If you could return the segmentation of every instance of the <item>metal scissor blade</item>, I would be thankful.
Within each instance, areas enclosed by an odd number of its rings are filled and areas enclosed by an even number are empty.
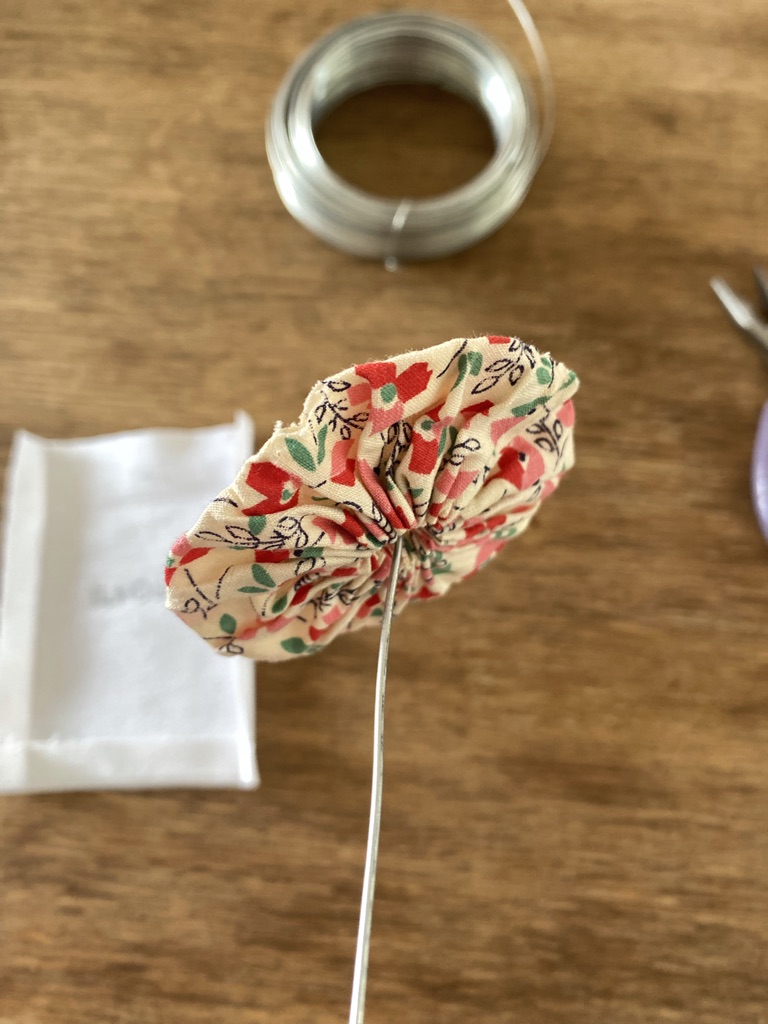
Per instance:
[[[768,277],[763,269],[759,267],[753,267],[753,273],[761,298],[764,315],[768,316]]]
[[[768,325],[762,322],[755,312],[752,306],[731,289],[729,285],[720,277],[715,277],[710,280],[711,286],[725,308],[736,324],[751,335],[766,352],[768,352]]]
[[[714,277],[709,281],[712,288],[729,314],[739,327],[749,332],[757,322],[757,317],[751,305],[743,299],[720,277]]]

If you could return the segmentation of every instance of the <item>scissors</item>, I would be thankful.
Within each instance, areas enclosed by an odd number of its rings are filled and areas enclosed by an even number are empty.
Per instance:
[[[721,277],[715,277],[710,280],[711,286],[734,322],[756,342],[764,357],[768,362],[768,278],[762,270],[754,267],[753,271],[761,301],[761,313],[756,312],[752,305],[735,293]],[[759,417],[752,454],[751,471],[751,487],[753,504],[757,520],[763,535],[768,543],[768,401],[765,401]]]

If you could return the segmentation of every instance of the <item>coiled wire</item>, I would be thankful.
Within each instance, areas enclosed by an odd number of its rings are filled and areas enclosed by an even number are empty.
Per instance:
[[[311,47],[289,71],[274,100],[267,126],[267,152],[278,192],[290,213],[311,232],[335,247],[356,256],[383,261],[392,268],[399,261],[428,260],[468,248],[500,227],[523,201],[550,141],[554,107],[552,81],[546,55],[530,15],[520,0],[508,0],[530,43],[538,66],[543,100],[540,113],[532,88],[501,49],[490,38],[460,21],[430,14],[394,13],[361,18],[340,26]],[[485,168],[465,185],[434,198],[393,200],[372,195],[349,184],[326,165],[315,142],[314,129],[327,113],[349,97],[383,84],[432,84],[464,97],[485,112],[495,139],[495,154]]]

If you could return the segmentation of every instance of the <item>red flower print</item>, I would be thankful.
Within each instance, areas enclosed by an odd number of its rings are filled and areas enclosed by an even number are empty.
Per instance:
[[[419,432],[415,431],[412,438],[409,463],[409,469],[413,472],[424,474],[431,474],[437,462],[439,450],[439,441],[436,439],[426,440]]]
[[[170,550],[172,556],[181,557],[192,548],[192,544],[186,535],[183,534],[175,540]]]
[[[528,488],[540,478],[545,470],[545,463],[541,454],[535,446],[522,437],[516,437],[512,444],[503,450],[498,462],[499,476],[513,484],[519,491]]]
[[[331,573],[332,578],[349,577],[357,576],[358,570],[353,566],[342,567],[335,568]]]
[[[331,544],[339,541],[343,544],[355,545],[360,538],[364,536],[365,530],[359,519],[346,509],[342,509],[343,522],[323,516],[318,516],[313,519],[313,525],[325,532]]]
[[[389,383],[394,383],[397,374],[395,362],[390,362],[382,361],[356,365],[355,370],[356,374],[366,380],[372,389],[377,389],[382,387]]]
[[[457,499],[475,479],[477,475],[476,471],[459,469],[449,466],[439,475],[435,482],[435,491],[441,493],[445,499]]]
[[[355,443],[355,439],[351,436],[348,440],[340,439],[333,444],[331,464],[331,482],[347,486],[353,486],[356,478],[355,471],[356,460],[350,457],[350,452]]]
[[[181,535],[174,543],[171,548],[171,555],[174,556],[174,560],[178,560],[176,565],[165,567],[165,581],[167,587],[176,571],[179,566],[188,564],[207,554],[211,549],[208,547],[193,547],[191,543],[186,535]]]
[[[290,601],[290,606],[301,606],[313,588],[311,584],[304,584],[304,585],[297,587]]]
[[[196,548],[186,552],[180,560],[179,565],[185,565],[199,558],[202,557],[210,551],[210,548]]]
[[[309,630],[310,638],[314,643],[335,623],[341,618],[344,612],[344,608],[340,605],[336,605],[328,612],[321,617],[320,626],[310,626]]]
[[[507,520],[507,516],[499,514],[491,517],[476,519],[464,524],[465,533],[467,538],[470,539],[486,534],[490,534],[494,530],[504,525]]]
[[[360,619],[368,618],[373,609],[382,604],[382,599],[379,594],[374,594],[361,603],[357,612],[357,617]]]
[[[441,400],[437,405],[425,411],[423,415],[425,420],[431,420],[437,423],[441,418],[441,414],[445,401]],[[446,422],[450,422],[450,420],[446,420]]]
[[[237,639],[242,640],[249,640],[254,638],[262,627],[261,624],[256,624],[245,629],[237,635]]]
[[[483,415],[487,416],[493,408],[493,403],[489,400],[484,400],[461,410],[461,415],[466,417],[465,426],[469,425],[476,415]]]
[[[476,416],[481,415],[487,416],[494,406],[490,400],[485,400],[461,409],[459,415],[464,418],[464,428],[469,427]],[[425,412],[424,417],[433,421],[432,429],[439,434],[443,427],[454,423],[454,417],[442,417],[443,409],[446,403],[444,401]]]
[[[480,542],[477,547],[475,564],[474,569],[475,572],[482,568],[485,564],[493,558],[504,545],[505,541],[488,538]]]
[[[288,560],[291,556],[291,552],[288,549],[276,550],[254,549],[254,561],[260,563],[272,563],[277,564]]]
[[[242,510],[244,515],[252,516],[291,509],[299,503],[299,480],[271,462],[253,462],[250,466],[246,479],[247,485],[262,495],[262,500],[251,506]]]
[[[433,373],[426,362],[414,363],[398,374],[395,362],[375,362],[356,366],[354,371],[367,382],[370,389],[366,394],[360,384],[348,389],[347,395],[351,404],[361,404],[370,397],[372,405],[370,419],[371,428],[377,432],[381,432],[404,417],[405,403],[422,393],[427,387]]]
[[[558,413],[558,419],[565,428],[572,428],[575,422],[575,408],[572,401],[568,400],[563,404]]]
[[[421,394],[427,387],[432,375],[432,371],[426,362],[420,362],[411,365],[395,377],[394,381],[399,397],[403,402],[407,402]]]
[[[491,438],[494,444],[498,443],[499,439],[521,422],[524,417],[504,417],[491,423]]]

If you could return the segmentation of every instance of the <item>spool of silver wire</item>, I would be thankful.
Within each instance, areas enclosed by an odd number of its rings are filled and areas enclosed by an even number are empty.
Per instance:
[[[436,258],[468,248],[500,227],[523,201],[550,140],[553,108],[551,78],[541,42],[521,0],[510,0],[538,62],[544,99],[541,116],[531,86],[494,41],[464,23],[432,14],[396,13],[367,17],[346,23],[318,41],[289,71],[275,98],[267,126],[267,153],[278,191],[289,212],[309,230],[333,246],[356,256],[392,263]],[[342,179],[325,163],[316,144],[314,130],[326,114],[349,97],[383,84],[432,84],[463,97],[483,110],[495,138],[495,154],[485,168],[464,186],[433,198],[391,200],[364,192]]]

